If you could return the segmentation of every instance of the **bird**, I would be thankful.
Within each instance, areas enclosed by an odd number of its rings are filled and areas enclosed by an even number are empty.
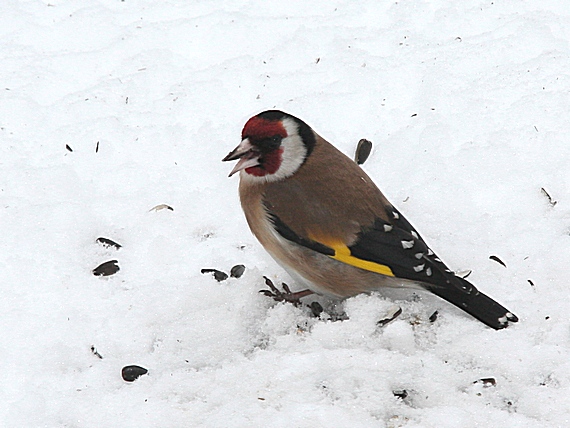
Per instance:
[[[324,139],[302,120],[280,110],[267,110],[250,118],[244,125],[239,145],[226,156],[222,161],[238,161],[230,172],[230,177],[239,172],[239,193],[241,205],[251,232],[275,261],[285,269],[294,281],[307,289],[293,293],[286,289],[291,298],[300,298],[314,293],[341,300],[363,293],[381,292],[387,288],[422,290],[430,292],[456,306],[491,328],[498,330],[518,321],[518,317],[463,278],[457,275],[439,258],[405,217],[383,194],[359,165]]]

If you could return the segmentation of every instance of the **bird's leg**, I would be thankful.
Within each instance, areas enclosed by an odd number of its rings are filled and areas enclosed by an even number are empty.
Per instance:
[[[296,292],[292,292],[287,284],[282,283],[283,291],[279,290],[273,283],[269,278],[264,276],[265,282],[269,289],[270,290],[260,290],[260,293],[272,298],[276,301],[282,301],[289,302],[297,306],[301,305],[300,299],[304,297],[315,293],[308,289]]]

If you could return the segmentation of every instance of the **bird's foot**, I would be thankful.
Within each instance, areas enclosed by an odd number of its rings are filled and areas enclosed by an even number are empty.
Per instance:
[[[259,292],[265,295],[265,296],[273,298],[276,301],[282,301],[291,303],[296,306],[301,306],[300,298],[313,294],[312,290],[304,290],[296,292],[292,292],[287,284],[282,283],[283,291],[279,290],[273,283],[270,279],[264,276],[265,282],[269,289],[270,290],[260,290]]]

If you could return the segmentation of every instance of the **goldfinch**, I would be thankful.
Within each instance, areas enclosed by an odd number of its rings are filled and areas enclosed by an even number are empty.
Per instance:
[[[239,192],[241,204],[251,231],[267,251],[294,279],[309,289],[296,294],[302,297],[312,292],[338,298],[381,290],[386,287],[424,289],[448,301],[492,328],[501,329],[519,320],[514,314],[480,291],[468,281],[455,275],[433,252],[415,229],[387,199],[359,166],[316,133],[305,122],[282,111],[271,110],[260,113],[248,120],[243,129],[241,143],[222,160],[238,161],[229,175],[240,172]]]

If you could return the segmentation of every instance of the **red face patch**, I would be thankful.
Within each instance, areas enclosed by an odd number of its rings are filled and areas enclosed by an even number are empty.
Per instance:
[[[283,148],[279,148],[263,156],[262,162],[262,166],[258,166],[250,167],[245,169],[246,172],[251,175],[260,177],[269,174],[274,174],[279,168],[282,162],[282,158]]]
[[[242,139],[248,137],[259,140],[272,137],[277,135],[283,138],[287,138],[287,132],[280,121],[271,121],[255,116],[247,121],[242,131]]]

